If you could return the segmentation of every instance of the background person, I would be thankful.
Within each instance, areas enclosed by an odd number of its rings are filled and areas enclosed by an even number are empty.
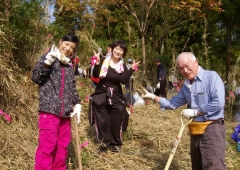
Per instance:
[[[67,169],[66,162],[68,155],[68,146],[71,140],[71,133],[70,118],[77,113],[78,123],[80,122],[80,114],[81,110],[80,99],[76,87],[74,76],[74,71],[69,57],[74,54],[79,43],[79,40],[77,36],[73,34],[65,34],[59,42],[59,49],[53,45],[50,51],[42,56],[37,62],[32,73],[32,79],[34,83],[38,84],[39,88],[40,98],[38,111],[39,111],[38,127],[39,129],[39,143],[35,157],[35,170]]]
[[[150,98],[156,101],[158,104],[167,109],[175,109],[188,103],[189,108],[182,111],[181,113],[184,117],[189,118],[193,117],[193,122],[189,123],[190,141],[190,148],[192,168],[193,170],[218,169],[225,170],[226,168],[224,158],[225,160],[225,151],[226,147],[225,134],[224,115],[225,93],[223,81],[219,75],[214,71],[205,70],[200,66],[199,66],[195,56],[189,52],[183,52],[178,56],[176,61],[178,69],[185,79],[184,83],[178,94],[168,101],[166,98],[159,97],[144,90],[143,98]],[[204,129],[201,132],[200,129]]]
[[[107,57],[111,57],[112,53],[112,44],[109,44],[107,47],[107,51],[105,55],[105,59]]]
[[[172,90],[173,86],[174,88],[173,83],[177,82],[176,81],[176,77],[174,75],[174,71],[171,71],[169,76],[168,79],[168,84],[169,90]]]
[[[160,63],[162,62],[160,60],[159,58],[155,58],[155,64],[157,67],[157,84],[156,91],[154,93],[155,95],[165,97],[166,99],[166,83],[167,85],[166,76],[166,70],[164,65]]]
[[[133,84],[133,75],[131,75],[130,79],[125,85],[126,90],[128,91],[132,90],[130,91],[134,91]],[[130,59],[127,59],[127,64],[126,64],[128,71],[131,67],[133,62],[132,63],[132,59],[128,58]]]

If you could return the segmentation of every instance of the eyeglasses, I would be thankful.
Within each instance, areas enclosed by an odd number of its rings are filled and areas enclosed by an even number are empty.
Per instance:
[[[183,72],[185,70],[183,69],[188,69],[189,70],[191,66],[190,63],[194,61],[190,61],[188,62],[182,67],[177,66],[180,72]]]

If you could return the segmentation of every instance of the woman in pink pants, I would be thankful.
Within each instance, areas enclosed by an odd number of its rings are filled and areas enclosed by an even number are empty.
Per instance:
[[[76,87],[72,65],[70,58],[76,51],[79,41],[77,36],[73,34],[66,34],[60,39],[58,48],[54,45],[52,46],[50,51],[42,56],[37,62],[32,74],[32,79],[34,83],[38,84],[39,88],[40,98],[38,112],[39,110],[39,118],[38,122],[39,134],[39,143],[35,157],[35,170],[67,170],[66,161],[68,154],[68,146],[71,140],[71,134],[70,117],[77,115],[79,124],[81,110],[80,99]]]

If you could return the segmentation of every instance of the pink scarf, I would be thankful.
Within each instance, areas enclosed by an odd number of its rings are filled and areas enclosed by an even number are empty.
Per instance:
[[[110,64],[111,57],[107,57],[103,62],[100,72],[99,78],[105,78]],[[118,62],[116,67],[115,70],[117,73],[121,73],[124,72],[123,62],[121,58],[119,62]]]

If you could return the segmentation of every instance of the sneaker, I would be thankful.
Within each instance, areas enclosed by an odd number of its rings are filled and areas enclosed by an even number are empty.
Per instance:
[[[104,152],[107,152],[108,151],[108,147],[100,146],[99,146],[98,150],[98,154],[100,154]]]
[[[119,153],[121,149],[121,147],[115,146],[110,146],[111,153]]]

